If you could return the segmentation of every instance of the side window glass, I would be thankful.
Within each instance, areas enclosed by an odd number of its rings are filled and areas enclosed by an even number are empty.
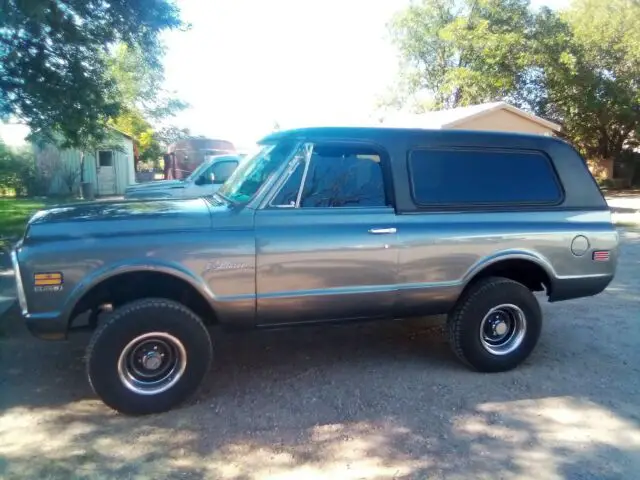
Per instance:
[[[209,185],[213,183],[212,178],[213,167],[209,167],[197,178],[196,183],[198,185]]]
[[[385,193],[383,177],[379,154],[364,147],[359,147],[328,145],[324,146],[320,144],[315,146],[311,156],[305,180],[300,203],[300,208],[355,207],[373,207],[386,205]]]
[[[212,179],[214,184],[223,184],[231,175],[235,170],[238,164],[237,162],[233,161],[225,161],[213,165],[211,169],[207,172],[210,179]]]
[[[562,192],[550,161],[542,152],[510,150],[433,149],[412,151],[409,158],[410,176],[414,199],[418,205],[479,205],[552,204],[561,200]]]

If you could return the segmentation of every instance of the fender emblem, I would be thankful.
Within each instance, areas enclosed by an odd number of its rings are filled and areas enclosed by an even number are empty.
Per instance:
[[[229,270],[233,270],[248,269],[250,265],[243,263],[215,261],[213,262],[209,262],[205,268],[204,273],[214,271]]]
[[[38,293],[49,292],[59,292],[63,290],[63,286],[61,285],[51,285],[47,286],[36,286],[34,287],[34,291]]]

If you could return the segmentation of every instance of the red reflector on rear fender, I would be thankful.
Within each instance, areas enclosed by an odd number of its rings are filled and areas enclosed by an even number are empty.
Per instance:
[[[608,251],[594,251],[592,257],[593,261],[609,261],[610,259],[610,252]]]

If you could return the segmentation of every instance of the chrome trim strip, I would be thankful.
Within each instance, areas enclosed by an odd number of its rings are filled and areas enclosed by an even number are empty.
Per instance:
[[[301,163],[294,156],[294,159],[290,161],[290,163],[282,181],[279,182],[274,190],[275,192],[274,194],[270,195],[270,199],[268,203],[268,207],[279,208],[295,208],[295,201],[293,205],[278,205],[273,203],[274,200],[283,188],[289,179],[297,169]]]
[[[11,258],[13,266],[14,271],[14,275],[16,283],[16,289],[19,303],[23,317],[28,315],[28,308],[24,288],[22,281],[16,250],[11,250]]]
[[[309,168],[311,156],[313,152],[313,148],[314,148],[313,144],[305,144],[303,148],[306,150],[305,155],[305,167],[301,181],[301,183],[296,200],[295,208],[300,208],[300,204],[305,184]]]
[[[270,177],[258,190],[254,196],[245,206],[251,210],[255,210],[268,208],[269,202],[273,199],[276,194],[276,191],[279,187],[280,183],[285,175],[284,174],[290,166],[291,162],[302,143],[300,142],[296,142],[291,151],[284,160],[282,165],[276,169],[274,173]]]
[[[392,227],[393,228],[373,228],[368,230],[368,233],[373,234],[393,234],[397,232],[397,229]]]

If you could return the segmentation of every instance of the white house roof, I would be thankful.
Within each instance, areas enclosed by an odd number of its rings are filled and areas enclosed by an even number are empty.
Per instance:
[[[20,147],[28,144],[27,139],[32,130],[25,124],[19,123],[0,123],[0,141],[11,147]],[[109,126],[110,129],[127,138],[133,140],[132,136],[113,127]]]
[[[471,119],[484,115],[497,110],[504,110],[522,117],[555,131],[562,129],[559,125],[524,111],[505,102],[493,102],[445,110],[433,111],[417,114],[402,112],[393,113],[384,118],[382,122],[385,126],[393,127],[416,128],[438,129],[451,128]]]

